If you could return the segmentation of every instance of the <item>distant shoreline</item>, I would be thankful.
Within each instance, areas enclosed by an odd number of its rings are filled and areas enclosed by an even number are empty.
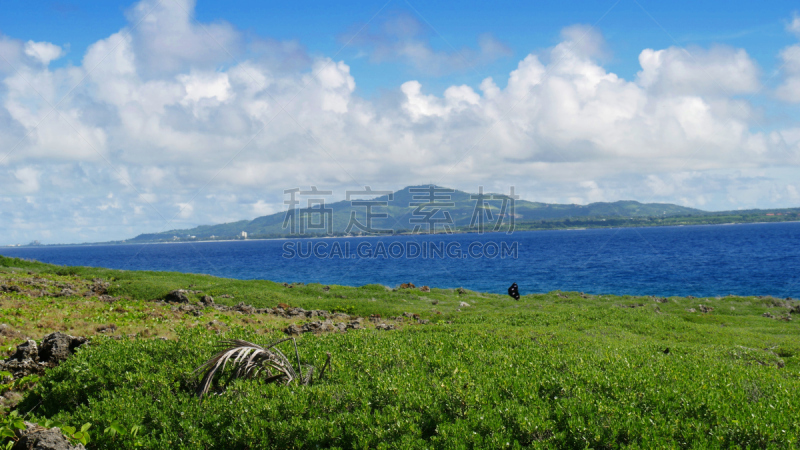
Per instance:
[[[361,235],[323,236],[314,235],[239,239],[208,239],[161,241],[129,242],[115,241],[91,243],[61,244],[25,245],[16,246],[10,245],[0,246],[0,249],[23,249],[63,247],[107,246],[120,245],[180,244],[226,242],[268,241],[277,240],[331,239],[352,238],[377,238],[389,236],[397,237],[410,236],[420,236],[466,234],[477,234],[477,231],[454,230],[450,233],[409,233]],[[649,225],[637,224],[626,226],[585,226],[550,228],[534,228],[516,230],[512,233],[550,231],[582,231],[598,229],[652,228],[666,228],[712,226],[743,225],[800,223],[800,220],[784,220],[780,221],[737,222],[702,224]],[[486,231],[482,234],[508,234],[504,231]]]

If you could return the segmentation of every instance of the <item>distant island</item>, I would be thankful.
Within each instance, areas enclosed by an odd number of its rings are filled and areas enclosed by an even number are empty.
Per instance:
[[[328,204],[307,204],[306,199],[298,196],[299,207],[289,214],[285,211],[253,219],[215,225],[204,225],[189,229],[179,229],[156,233],[144,233],[122,243],[138,243],[250,239],[294,238],[332,236],[357,236],[443,232],[476,232],[542,230],[594,228],[693,225],[796,221],[800,220],[800,208],[711,212],[667,203],[642,203],[635,201],[597,202],[586,205],[568,204],[553,204],[511,199],[508,194],[473,194],[443,187],[422,185],[406,187],[393,193],[370,197],[360,197]],[[367,221],[367,209],[374,218]]]
[[[800,221],[800,208],[739,210],[711,212],[667,203],[642,203],[635,201],[597,202],[586,205],[545,203],[514,199],[507,194],[485,193],[477,194],[431,185],[407,186],[391,194],[354,196],[349,200],[331,203],[319,202],[320,196],[297,196],[295,207],[285,211],[253,219],[214,225],[204,225],[189,229],[177,229],[155,233],[145,233],[128,240],[107,242],[96,244],[121,244],[227,240],[332,237],[444,233],[497,232],[540,230],[665,226],[710,225],[749,223]],[[43,245],[35,240],[29,246]]]

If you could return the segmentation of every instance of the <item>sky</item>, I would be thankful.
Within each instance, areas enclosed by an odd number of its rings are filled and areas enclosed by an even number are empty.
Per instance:
[[[581,1],[414,2],[410,1],[295,2],[159,0],[86,2],[0,0],[0,244],[93,242],[125,239],[141,234],[252,218],[285,210],[286,189],[315,187],[333,192],[328,201],[342,200],[349,189],[397,190],[409,185],[432,183],[468,191],[515,192],[525,200],[576,204],[622,200],[673,203],[708,210],[793,207],[800,206],[800,19],[797,2],[691,1],[660,2],[643,0]]]

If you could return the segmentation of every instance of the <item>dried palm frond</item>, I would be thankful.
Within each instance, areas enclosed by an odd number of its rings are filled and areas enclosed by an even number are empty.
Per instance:
[[[197,394],[201,398],[208,392],[214,377],[219,372],[223,372],[230,362],[233,372],[230,379],[236,378],[251,379],[262,373],[266,375],[265,383],[279,382],[290,383],[295,381],[303,385],[309,385],[313,383],[314,366],[307,366],[307,373],[304,377],[295,338],[287,338],[275,342],[265,347],[246,341],[237,339],[219,341],[218,347],[222,349],[210,359],[196,369],[194,373],[204,371],[205,373],[198,387]],[[289,359],[275,346],[289,340],[293,341],[297,363],[296,371]],[[330,353],[328,353],[326,362],[321,371],[319,378],[323,376],[326,368],[330,363]]]

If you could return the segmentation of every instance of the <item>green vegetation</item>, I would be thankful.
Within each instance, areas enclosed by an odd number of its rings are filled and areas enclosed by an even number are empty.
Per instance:
[[[679,215],[655,217],[583,217],[552,220],[530,221],[523,221],[516,223],[515,231],[562,229],[589,228],[671,226],[704,225],[738,224],[749,223],[769,223],[793,221],[800,221],[800,208],[769,213],[759,210],[753,211],[710,213],[705,213],[701,215]]]
[[[267,281],[238,281],[199,275],[61,267],[0,257],[0,285],[26,287],[31,279],[91,284],[96,277],[109,282],[107,295],[117,298],[53,297],[51,291],[34,298],[10,289],[0,295],[0,320],[15,330],[4,344],[22,343],[23,335],[39,338],[53,329],[34,325],[56,308],[88,312],[82,320],[64,325],[69,333],[130,318],[127,331],[87,333],[92,341],[56,368],[50,369],[3,420],[12,429],[20,419],[63,423],[91,434],[87,449],[327,448],[798,448],[800,435],[800,326],[789,313],[800,312],[796,302],[768,297],[660,298],[554,292],[523,295],[519,302],[504,295],[440,289],[391,289],[376,284],[357,288],[312,284],[287,286]],[[302,364],[319,364],[331,352],[331,368],[312,385],[268,383],[264,377],[216,384],[201,401],[195,394],[201,379],[192,371],[215,354],[220,339],[242,339],[264,346],[286,336],[280,331],[289,321],[269,315],[222,314],[206,310],[203,316],[173,315],[170,306],[151,302],[178,288],[201,291],[231,305],[241,301],[262,308],[281,304],[340,311],[365,317],[377,313],[385,323],[397,323],[398,330],[380,331],[371,322],[366,329],[342,333],[304,334],[296,339]],[[429,324],[391,319],[406,312],[416,313]],[[214,313],[231,325],[216,329],[207,325]],[[163,314],[158,320],[139,314],[149,307]],[[150,335],[129,336],[131,330],[148,326]],[[106,305],[100,315],[95,304]]]

